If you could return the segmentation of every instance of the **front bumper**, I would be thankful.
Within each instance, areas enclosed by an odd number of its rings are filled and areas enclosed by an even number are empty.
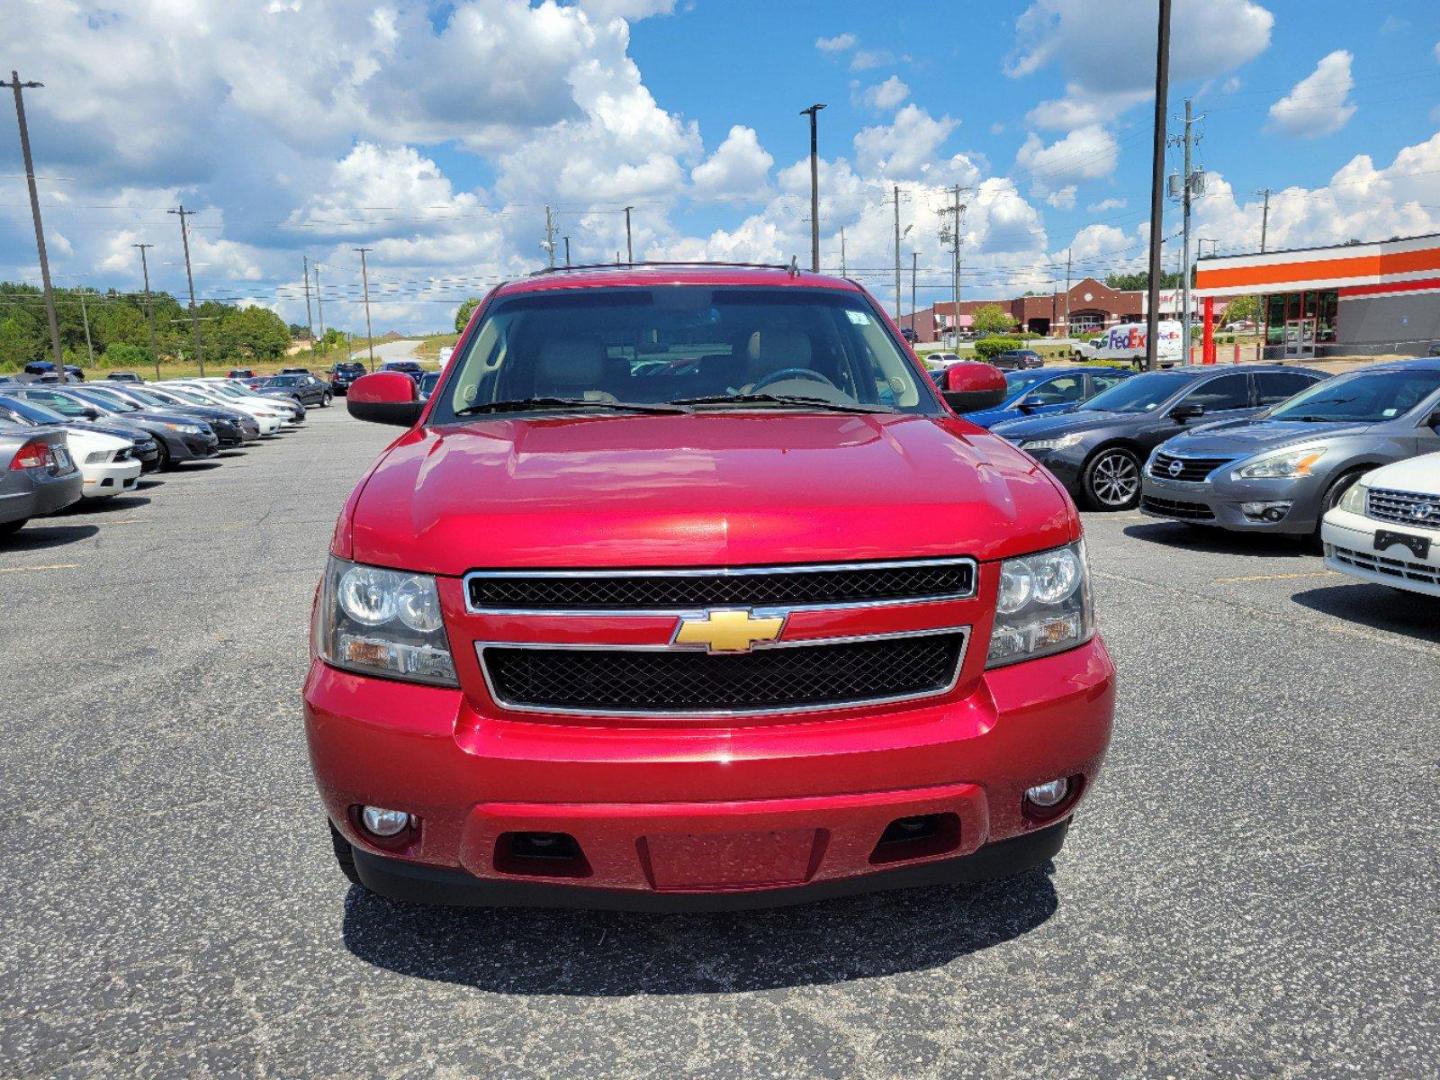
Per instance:
[[[133,460],[81,465],[83,479],[83,498],[103,498],[117,495],[135,488],[142,472],[141,461]]]
[[[357,871],[378,891],[448,902],[534,902],[549,889],[571,894],[555,903],[682,907],[698,896],[764,904],[888,885],[887,872],[911,871],[918,880],[957,880],[991,868],[1047,859],[1062,836],[1047,829],[1073,811],[1073,802],[1047,822],[1030,820],[1021,808],[1025,788],[1061,776],[1077,778],[1077,798],[1092,784],[1109,743],[1114,701],[1113,667],[1099,638],[1069,652],[987,672],[967,697],[847,719],[796,719],[739,726],[622,726],[532,721],[479,715],[462,692],[355,675],[314,661],[303,694],[312,765],[328,816],[356,852]],[[521,865],[506,854],[509,833],[566,832],[579,844],[584,866]],[[406,810],[419,818],[420,827],[395,846],[371,839],[356,826],[356,807],[368,804]],[[880,851],[880,837],[897,819],[931,816],[950,824],[928,846]],[[991,846],[1045,831],[1052,839],[1004,856]]]
[[[1089,451],[1083,444],[1058,450],[1026,451],[1055,477],[1075,500],[1084,498],[1083,483],[1084,464]],[[1023,441],[1015,444],[1023,449]]]
[[[1223,528],[1230,531],[1306,535],[1313,533],[1318,522],[1324,489],[1322,478],[1239,480],[1231,479],[1229,465],[1218,469],[1202,482],[1176,481],[1152,476],[1147,467],[1143,474],[1140,511],[1148,516]],[[1277,521],[1247,514],[1242,507],[1246,504],[1291,504]]]
[[[1440,597],[1440,530],[1394,525],[1337,508],[1326,514],[1322,524],[1322,538],[1327,568],[1363,581],[1433,596]],[[1401,545],[1391,543],[1384,552],[1375,550],[1376,532],[1381,529],[1394,533],[1430,539],[1429,553],[1423,559]]]
[[[177,432],[170,433],[165,437],[173,462],[208,459],[219,451],[219,438],[213,431],[209,433],[189,434]]]

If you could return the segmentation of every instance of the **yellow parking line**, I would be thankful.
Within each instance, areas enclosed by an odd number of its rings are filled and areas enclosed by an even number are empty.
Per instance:
[[[1290,580],[1326,576],[1343,576],[1335,571],[1325,570],[1301,573],[1258,575],[1215,579],[1213,584],[1244,583],[1248,582],[1282,580]]]
[[[0,573],[19,573],[77,568],[80,564],[51,564],[49,565],[44,565],[24,567],[8,567],[0,568]]]

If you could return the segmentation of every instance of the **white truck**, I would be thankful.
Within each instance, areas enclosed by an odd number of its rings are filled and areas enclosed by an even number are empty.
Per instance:
[[[1130,360],[1138,365],[1143,364],[1146,354],[1147,325],[1143,322],[1117,324],[1090,341],[1078,343],[1074,349],[1074,357],[1078,360],[1104,359],[1117,360]],[[1167,367],[1184,362],[1183,331],[1181,323],[1175,320],[1160,320],[1157,326],[1158,344],[1158,358],[1160,366]]]

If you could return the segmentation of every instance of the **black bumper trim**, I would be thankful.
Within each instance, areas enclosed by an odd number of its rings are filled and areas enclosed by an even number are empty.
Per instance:
[[[705,912],[756,909],[795,905],[879,891],[983,881],[1009,877],[1043,865],[1061,850],[1069,825],[1069,818],[1043,829],[987,845],[967,856],[806,885],[747,891],[695,893],[638,891],[481,879],[457,869],[414,864],[353,849],[354,866],[361,883],[371,891],[387,898],[417,903],[452,906],[565,908],[654,912]]]

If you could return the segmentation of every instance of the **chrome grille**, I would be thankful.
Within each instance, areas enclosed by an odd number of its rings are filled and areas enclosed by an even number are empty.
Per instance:
[[[1440,530],[1440,495],[1431,495],[1388,489],[1372,488],[1367,491],[1367,516],[1373,519],[1398,524]]]
[[[812,710],[901,701],[941,694],[956,685],[967,635],[963,628],[940,631],[838,641],[816,641],[759,648],[749,653],[730,655],[646,647],[579,647],[487,644],[478,647],[491,694],[501,706],[530,711],[608,715],[708,716]]]
[[[467,605],[473,612],[669,613],[723,607],[782,607],[788,609],[960,599],[975,595],[976,563],[966,558],[869,563],[696,570],[604,571],[474,571],[465,578]]]
[[[1393,558],[1375,553],[1334,546],[1329,551],[1336,562],[1375,574],[1431,585],[1440,586],[1440,566]]]
[[[1158,479],[1192,482],[1202,482],[1213,471],[1235,459],[1230,457],[1184,457],[1157,451],[1150,464],[1150,474]],[[1171,469],[1176,462],[1180,463],[1178,473],[1172,473]]]

